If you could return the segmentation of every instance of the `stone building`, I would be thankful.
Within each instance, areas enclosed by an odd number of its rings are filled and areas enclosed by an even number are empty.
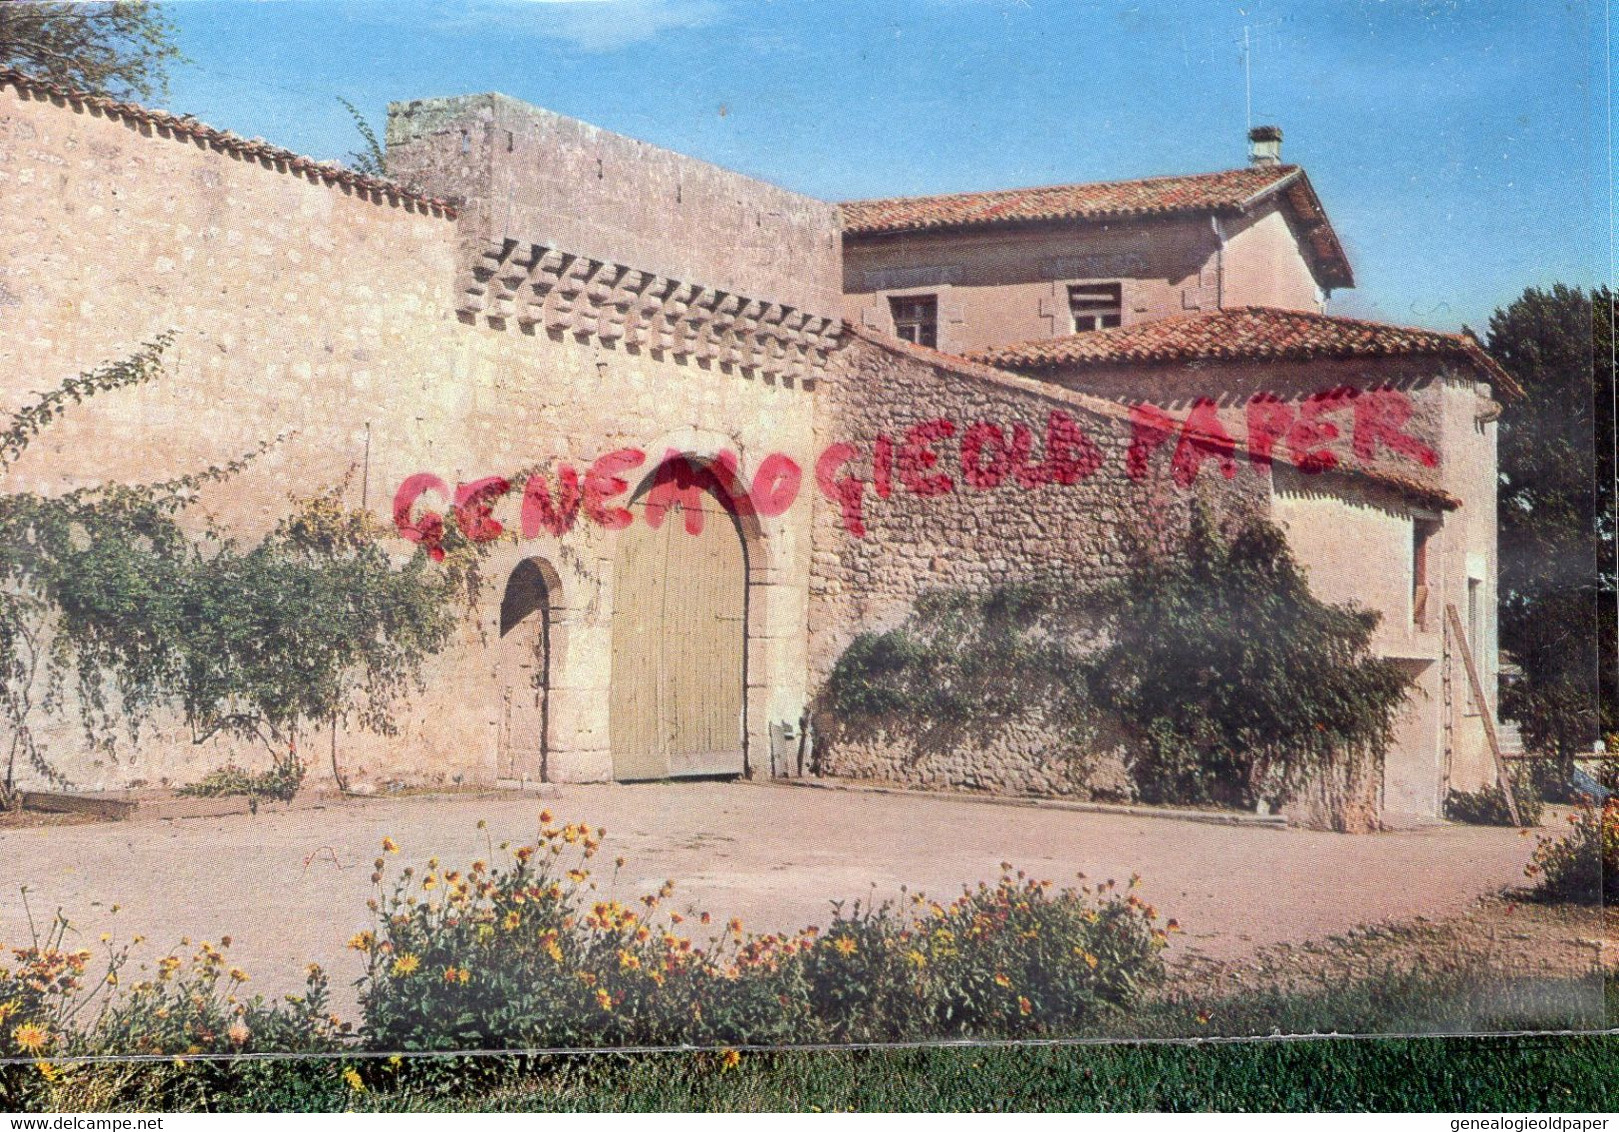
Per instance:
[[[333,752],[352,783],[504,783],[806,773],[802,719],[828,669],[857,632],[894,624],[928,587],[984,585],[1059,565],[1103,577],[1122,568],[1120,530],[1145,508],[1174,518],[1197,496],[1224,510],[1280,518],[1320,593],[1384,610],[1387,651],[1408,660],[1425,690],[1366,805],[1388,814],[1435,815],[1444,787],[1486,781],[1436,610],[1465,601],[1481,658],[1494,638],[1494,392],[1511,386],[1469,340],[1321,316],[1326,292],[1353,282],[1340,246],[1302,170],[1265,161],[1229,174],[914,202],[828,204],[493,94],[390,106],[389,183],[158,111],[69,91],[0,70],[0,384],[7,405],[174,328],[164,380],[80,405],[9,470],[11,486],[54,492],[94,482],[162,480],[284,438],[202,505],[244,536],[268,529],[295,495],[349,483],[347,501],[396,520],[405,554],[439,515],[487,538],[484,589],[455,646],[431,661],[397,735],[337,734]],[[821,751],[824,770],[1009,791],[1069,790],[1060,749],[1011,733],[931,769],[880,751]],[[240,752],[167,729],[109,751],[79,747],[67,720],[49,735],[61,766],[80,789],[185,782]],[[1268,408],[1265,459],[1254,458],[1254,391]],[[523,469],[534,473],[520,492],[502,481]]]

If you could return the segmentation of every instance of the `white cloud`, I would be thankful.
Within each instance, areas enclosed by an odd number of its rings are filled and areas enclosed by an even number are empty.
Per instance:
[[[608,52],[652,39],[665,32],[709,25],[721,14],[721,5],[713,0],[485,0],[472,6],[458,23],[495,22],[517,31],[559,40],[585,52]]]

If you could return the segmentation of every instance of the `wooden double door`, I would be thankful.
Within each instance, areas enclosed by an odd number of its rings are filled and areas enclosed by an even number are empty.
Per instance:
[[[618,532],[614,567],[610,736],[614,777],[622,781],[744,774],[747,558],[740,525],[722,487],[709,472],[695,465],[679,466],[678,505],[671,505],[674,473],[666,467],[648,479],[631,501],[632,524]]]

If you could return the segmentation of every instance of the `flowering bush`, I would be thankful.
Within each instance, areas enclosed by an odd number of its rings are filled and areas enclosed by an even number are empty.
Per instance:
[[[1619,900],[1619,799],[1610,798],[1599,808],[1587,798],[1567,819],[1572,828],[1566,837],[1538,836],[1531,862],[1525,869],[1526,876],[1537,880],[1540,894],[1550,900],[1589,902]]]
[[[280,1002],[268,1002],[260,996],[244,997],[249,974],[229,964],[224,954],[231,941],[227,935],[217,947],[203,940],[187,962],[173,953],[159,960],[154,978],[134,983],[127,994],[109,1001],[88,1037],[94,1048],[110,1053],[198,1055],[258,1052],[329,1052],[338,1049],[350,1027],[328,1012],[328,980],[318,964],[308,965],[305,994],[287,996]]]
[[[368,960],[360,994],[365,1044],[374,1049],[487,1049],[619,1044],[723,1044],[877,1040],[1060,1033],[1126,1004],[1161,971],[1161,951],[1174,924],[1157,925],[1157,913],[1134,894],[1111,885],[1060,889],[1006,869],[996,884],[982,884],[945,905],[915,893],[903,911],[890,904],[836,907],[829,926],[788,933],[750,934],[738,919],[719,926],[707,912],[675,911],[673,881],[626,904],[601,891],[588,866],[607,831],[580,824],[555,825],[546,813],[536,843],[509,849],[510,861],[497,868],[480,859],[464,870],[446,869],[431,859],[423,872],[407,867],[391,888],[385,888],[386,857],[376,861],[375,927],[350,941]]]
[[[64,943],[69,924],[59,915],[43,938],[37,936],[29,947],[11,949],[16,966],[0,966],[0,1057],[39,1056],[55,1052],[63,1045],[63,1036],[74,1019],[97,997],[116,983],[116,966],[110,968],[105,979],[98,979],[87,974],[93,954],[89,949],[65,950]]]
[[[325,1052],[338,1050],[349,1027],[327,1013],[327,978],[317,965],[310,965],[306,993],[274,1003],[241,995],[248,973],[226,963],[227,936],[218,947],[203,941],[188,962],[171,953],[158,961],[153,977],[122,986],[132,944],[115,948],[104,934],[105,958],[91,974],[91,949],[65,950],[63,943],[70,923],[59,915],[46,934],[27,947],[13,949],[15,967],[0,967],[0,1057],[38,1057],[46,1082],[58,1079],[48,1059],[90,1055],[166,1054],[187,1055],[274,1051]]]

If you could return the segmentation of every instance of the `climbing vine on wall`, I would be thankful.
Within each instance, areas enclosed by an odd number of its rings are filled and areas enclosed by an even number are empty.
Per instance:
[[[69,784],[50,760],[36,729],[39,716],[75,708],[89,742],[110,750],[120,729],[134,738],[157,709],[176,710],[199,743],[219,733],[261,741],[276,755],[295,747],[301,726],[340,722],[388,734],[398,699],[419,683],[422,661],[448,644],[456,622],[454,593],[467,587],[465,570],[440,570],[418,552],[398,563],[382,543],[387,532],[363,512],[343,507],[340,488],[314,497],[292,499],[289,513],[260,541],[245,546],[208,520],[181,522],[203,486],[230,480],[281,437],[236,460],[158,484],[104,484],[49,497],[28,491],[0,494],[0,718],[9,730],[3,793],[11,794],[20,764],[59,786]],[[70,405],[93,395],[155,380],[172,336],[165,333],[130,357],[68,380],[13,414],[0,432],[0,472]]]
[[[858,636],[835,664],[823,694],[819,728],[833,738],[881,730],[930,744],[983,735],[1014,721],[1036,721],[1077,757],[1084,757],[1089,736],[1103,733],[1126,738],[1128,770],[1142,801],[1165,804],[1218,804],[1251,808],[1258,801],[1281,803],[1311,773],[1336,758],[1380,759],[1391,740],[1394,717],[1409,684],[1395,663],[1371,654],[1376,613],[1316,600],[1277,527],[1260,519],[1223,529],[1202,505],[1195,505],[1183,536],[1170,542],[1146,532],[1134,534],[1126,574],[1114,582],[1089,586],[1075,579],[1047,579],[997,587],[984,592],[936,591],[923,595],[899,628]]]

